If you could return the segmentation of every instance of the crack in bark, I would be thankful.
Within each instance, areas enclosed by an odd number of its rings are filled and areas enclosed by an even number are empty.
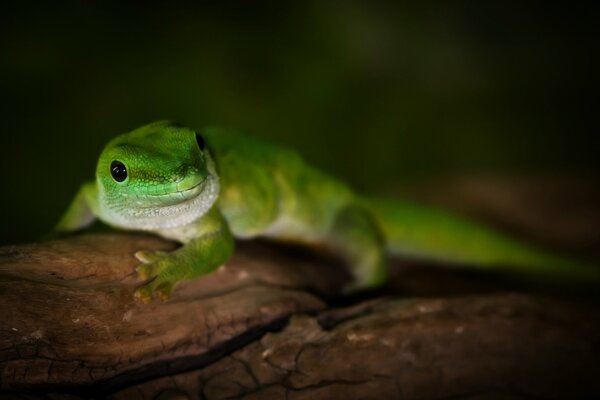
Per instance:
[[[256,388],[260,386],[259,380],[254,373],[250,364],[245,360],[241,358],[238,358],[232,354],[230,354],[229,357],[240,364],[248,374],[251,378]]]
[[[170,368],[172,360],[163,361],[141,366],[105,380],[99,380],[92,384],[73,387],[67,384],[38,385],[35,389],[27,390],[28,393],[39,395],[46,393],[81,395],[87,397],[102,396],[108,396],[126,387],[138,384],[165,376],[173,375],[206,367],[222,357],[250,343],[258,340],[273,328],[279,330],[290,317],[286,317],[279,320],[273,321],[270,325],[247,331],[205,354],[188,357],[180,357],[176,359],[176,368]],[[15,379],[16,369],[13,369],[13,382]],[[79,361],[85,364],[81,359]]]

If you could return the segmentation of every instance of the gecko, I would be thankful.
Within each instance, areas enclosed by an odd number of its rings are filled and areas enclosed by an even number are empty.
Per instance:
[[[82,230],[97,219],[117,229],[144,231],[181,243],[181,247],[169,252],[139,249],[134,255],[140,263],[135,272],[144,283],[135,293],[136,298],[146,302],[154,298],[167,299],[178,282],[204,276],[224,264],[233,254],[235,239],[268,238],[328,249],[343,258],[353,277],[347,288],[349,292],[379,287],[386,282],[388,275],[387,263],[390,256],[399,255],[433,260],[449,264],[470,265],[483,269],[506,268],[563,279],[575,276],[580,279],[597,278],[599,270],[582,263],[554,255],[522,243],[482,225],[444,211],[401,200],[370,199],[355,193],[348,185],[310,165],[295,151],[232,129],[210,127],[198,131],[170,121],[158,121],[117,136],[105,146],[97,163],[95,180],[84,183],[54,230],[60,233]]]

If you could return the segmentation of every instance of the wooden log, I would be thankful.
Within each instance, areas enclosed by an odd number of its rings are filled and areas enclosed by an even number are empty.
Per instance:
[[[52,398],[107,397],[118,399],[145,398],[315,398],[439,398],[495,395],[509,397],[554,397],[600,393],[599,341],[600,313],[593,307],[524,295],[507,294],[406,299],[378,297],[341,308],[329,307],[318,294],[335,293],[346,279],[336,264],[297,254],[290,258],[289,250],[259,242],[241,243],[233,260],[210,276],[182,284],[169,301],[138,304],[133,299],[133,291],[139,284],[133,273],[136,262],[132,255],[137,248],[170,249],[175,245],[149,236],[109,234],[79,236],[68,239],[29,245],[4,247],[0,252],[0,390],[3,397]]]

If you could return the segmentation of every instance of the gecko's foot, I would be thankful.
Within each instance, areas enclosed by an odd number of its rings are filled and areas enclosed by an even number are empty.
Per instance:
[[[154,280],[140,288],[135,291],[134,296],[136,300],[145,303],[149,303],[153,297],[157,298],[162,301],[168,300],[172,291],[173,284],[169,282],[161,282],[155,283],[155,280]]]
[[[170,253],[159,251],[137,251],[134,256],[143,263],[137,267],[136,271],[139,279],[145,281],[152,279],[134,293],[136,300],[146,303],[151,301],[153,297],[163,300],[168,300],[175,284],[181,279],[176,272],[178,267],[174,256]]]
[[[138,265],[136,269],[138,279],[145,281],[161,273],[168,263],[169,262],[165,262],[169,257],[168,253],[161,251],[155,251],[139,250],[134,255],[142,264]]]
[[[387,280],[387,269],[383,263],[375,268],[363,268],[354,271],[353,279],[342,288],[342,293],[346,295],[353,295],[357,293],[376,290],[384,286]]]

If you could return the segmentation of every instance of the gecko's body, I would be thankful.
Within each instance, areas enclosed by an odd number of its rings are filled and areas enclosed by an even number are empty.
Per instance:
[[[140,251],[135,256],[143,263],[138,269],[140,278],[154,278],[136,293],[143,299],[149,299],[153,293],[166,298],[177,282],[206,274],[225,262],[233,252],[233,238],[269,237],[325,247],[337,252],[347,260],[354,277],[354,288],[374,287],[384,282],[386,275],[386,257],[389,252],[398,252],[455,262],[487,266],[499,264],[520,266],[529,269],[547,268],[562,271],[571,263],[528,248],[483,228],[447,214],[408,204],[371,203],[357,196],[348,186],[308,165],[293,151],[228,130],[211,128],[198,132],[162,120],[117,137],[106,146],[98,162],[95,182],[85,183],[56,229],[60,231],[73,231],[84,227],[97,218],[116,228],[149,231],[185,244],[171,253]]]

